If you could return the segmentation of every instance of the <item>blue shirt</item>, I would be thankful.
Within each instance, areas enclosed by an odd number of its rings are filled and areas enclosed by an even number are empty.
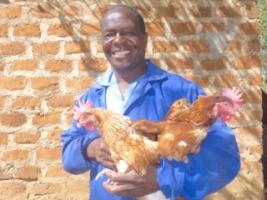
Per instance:
[[[217,120],[208,131],[209,133],[201,145],[200,152],[194,155],[189,155],[189,161],[186,163],[179,161],[170,161],[166,159],[161,159],[157,171],[157,180],[161,190],[167,198],[174,200],[179,195],[191,200],[199,200],[220,189],[232,180],[237,174],[240,168],[240,158],[235,138],[230,128],[219,120]],[[204,91],[196,84],[183,78],[178,75],[169,73],[154,65],[151,61],[147,60],[147,71],[139,82],[134,91],[124,106],[123,114],[129,116],[132,121],[140,119],[146,119],[156,121],[162,120],[173,102],[184,97],[191,103],[200,95],[204,95]],[[104,167],[98,163],[94,159],[89,160],[86,155],[86,147],[95,139],[100,137],[97,131],[88,133],[86,129],[78,127],[74,120],[71,127],[62,134],[61,138],[63,143],[62,154],[62,161],[64,169],[69,172],[75,174],[83,173],[90,170],[90,200],[133,200],[136,198],[123,197],[110,194],[102,187],[102,183],[106,180],[106,176],[95,180],[95,177]],[[88,90],[82,95],[81,99],[91,101],[95,107],[99,107],[106,108],[106,91],[110,84],[111,75],[107,74],[95,85]]]

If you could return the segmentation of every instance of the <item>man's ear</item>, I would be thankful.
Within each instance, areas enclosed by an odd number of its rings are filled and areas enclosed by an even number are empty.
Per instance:
[[[144,41],[146,45],[147,48],[148,38],[148,33],[146,31],[144,34]]]

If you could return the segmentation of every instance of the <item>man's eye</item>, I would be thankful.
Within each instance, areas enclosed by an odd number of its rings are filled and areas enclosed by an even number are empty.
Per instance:
[[[124,32],[123,35],[126,36],[134,36],[135,35],[134,32],[128,31],[126,32]]]
[[[106,33],[105,35],[104,33],[104,38],[106,38],[115,37],[115,33]]]

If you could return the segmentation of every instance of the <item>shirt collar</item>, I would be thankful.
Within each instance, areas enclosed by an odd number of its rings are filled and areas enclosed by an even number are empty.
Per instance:
[[[150,59],[147,59],[146,61],[147,69],[146,73],[144,75],[144,79],[146,79],[148,81],[155,81],[160,80],[166,77],[165,71],[164,71],[154,64],[153,63]],[[100,86],[109,86],[116,81],[114,78],[114,72],[112,68],[109,68],[108,70],[101,75],[96,79],[96,83]]]

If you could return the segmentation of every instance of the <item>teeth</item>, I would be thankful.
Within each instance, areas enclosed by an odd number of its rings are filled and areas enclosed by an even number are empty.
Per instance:
[[[126,51],[118,51],[114,52],[114,55],[125,55],[131,52],[128,50],[124,50]]]

